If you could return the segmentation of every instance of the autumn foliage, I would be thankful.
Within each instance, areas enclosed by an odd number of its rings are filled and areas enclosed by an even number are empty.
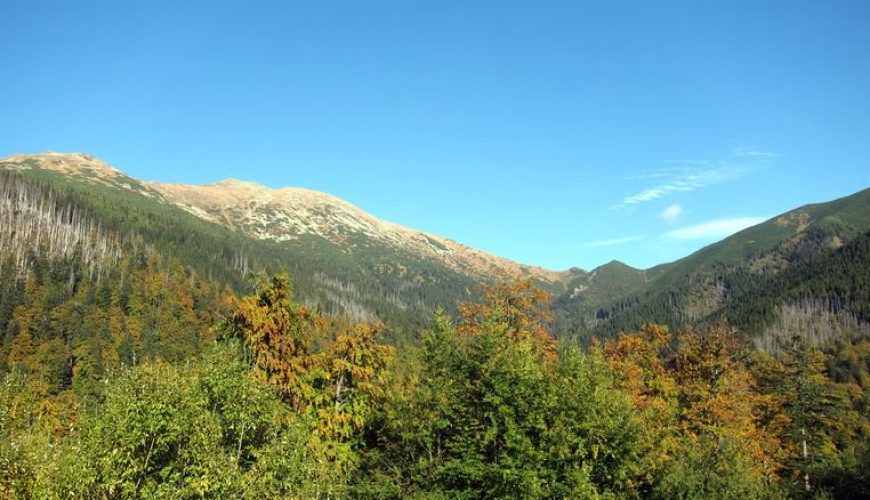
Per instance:
[[[8,311],[17,327],[4,360],[10,370],[0,389],[0,497],[116,497],[397,498],[708,498],[859,497],[868,486],[870,420],[866,415],[870,343],[862,340],[828,355],[795,335],[773,355],[754,350],[743,334],[726,325],[703,325],[674,332],[654,323],[585,348],[553,337],[548,295],[528,281],[494,285],[478,301],[458,305],[456,316],[439,309],[416,345],[398,351],[384,342],[385,325],[331,318],[295,301],[287,275],[259,279],[254,293],[239,300],[226,291],[190,294],[164,273],[145,269],[127,290],[90,291],[116,316],[94,308],[84,310],[86,320],[101,330],[100,342],[73,342],[72,384],[56,384],[69,345],[39,336],[40,308],[31,304]],[[141,360],[137,353],[147,352],[149,328],[210,318],[228,310],[224,320],[194,338],[207,347],[203,355],[184,358],[167,348]],[[50,289],[34,281],[26,292],[34,301],[45,300]],[[74,329],[68,311],[48,319],[53,328]],[[168,343],[192,340],[171,330],[158,333]],[[103,385],[84,383],[104,375]]]
[[[384,373],[393,355],[393,348],[379,343],[377,339],[383,326],[378,324],[343,324],[334,328],[326,318],[293,301],[289,278],[285,275],[277,275],[268,280],[261,279],[256,294],[240,300],[230,320],[219,328],[224,334],[240,338],[249,351],[253,372],[257,378],[272,385],[295,411],[312,416],[312,438],[328,458],[341,461],[348,460],[357,435],[365,426],[375,406],[384,396]]]
[[[488,322],[502,324],[505,328],[505,333],[514,343],[528,342],[546,358],[552,360],[556,350],[556,342],[549,330],[553,317],[550,307],[550,296],[542,289],[535,286],[528,280],[496,284],[484,290],[484,300],[479,303],[465,303],[458,305],[460,320],[457,330],[461,334],[474,335],[486,326]]]
[[[301,410],[314,396],[312,373],[317,358],[312,351],[313,338],[321,335],[327,328],[326,320],[309,311],[305,306],[294,302],[288,276],[276,275],[269,281],[262,279],[256,294],[240,300],[235,308],[230,325],[233,333],[243,338],[249,347],[255,372],[259,378],[275,386],[295,409]]]

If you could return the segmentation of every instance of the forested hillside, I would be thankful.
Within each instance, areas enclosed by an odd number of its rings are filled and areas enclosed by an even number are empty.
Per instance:
[[[813,307],[815,313],[827,315],[835,322],[831,328],[850,327],[866,332],[870,303],[866,294],[867,271],[870,267],[870,257],[864,249],[870,225],[870,189],[835,201],[802,207],[740,232],[678,261],[642,271],[617,263],[612,263],[592,272],[589,276],[601,275],[610,296],[601,301],[602,292],[594,287],[576,288],[556,298],[557,329],[586,339],[603,336],[608,337],[638,328],[646,321],[655,321],[675,328],[694,323],[727,320],[758,337],[771,335],[778,322],[788,321],[791,309]]]
[[[111,370],[155,358],[178,361],[201,352],[211,324],[220,318],[228,291],[213,278],[216,268],[203,258],[195,268],[176,257],[182,249],[195,254],[197,250],[172,237],[155,237],[168,228],[123,218],[125,214],[135,213],[136,207],[123,206],[122,211],[96,196],[86,204],[78,194],[53,189],[37,181],[27,181],[17,175],[0,172],[0,216],[5,230],[0,235],[0,281],[0,330],[3,334],[0,349],[0,365],[5,370],[25,369],[41,382],[42,395],[55,394],[74,388],[84,393],[95,393],[100,380]],[[203,236],[202,244],[215,243],[215,252],[222,250],[216,241]],[[119,216],[115,220],[100,210]]]
[[[218,286],[228,286],[237,293],[247,291],[251,272],[291,270],[299,298],[306,304],[321,311],[357,319],[378,320],[388,324],[396,340],[408,339],[438,305],[451,309],[459,302],[480,294],[481,285],[507,279],[530,277],[554,292],[564,289],[562,281],[583,271],[558,273],[519,264],[474,250],[447,239],[404,228],[374,218],[347,203],[325,194],[296,189],[272,190],[255,184],[232,181],[201,187],[142,182],[89,155],[48,153],[37,155],[20,155],[0,160],[0,175],[9,180],[7,204],[12,213],[19,209],[18,191],[31,190],[30,198],[41,197],[67,204],[61,210],[74,210],[119,245],[137,252],[147,247],[192,269]],[[18,235],[18,245],[42,254],[42,235],[31,239]],[[40,215],[44,228],[60,220],[51,214]],[[26,223],[35,213],[31,207],[29,214],[16,213]],[[26,258],[15,262],[21,275]],[[90,237],[83,234],[75,237],[86,242]]]
[[[47,154],[14,157],[0,161],[6,179],[8,226],[25,228],[8,235],[11,239],[3,251],[22,278],[30,260],[25,249],[50,260],[70,253],[78,244],[89,267],[111,268],[120,256],[151,249],[162,257],[175,260],[218,288],[228,287],[236,293],[246,293],[251,272],[291,271],[300,301],[322,312],[359,320],[384,321],[394,342],[413,341],[422,322],[438,305],[451,310],[458,302],[479,296],[482,286],[505,280],[528,278],[554,295],[554,329],[558,335],[587,340],[638,328],[648,320],[674,327],[726,317],[759,337],[770,336],[783,312],[812,305],[841,323],[862,328],[868,319],[859,312],[869,305],[855,293],[839,296],[849,283],[830,283],[824,292],[808,287],[800,297],[768,282],[793,267],[800,267],[805,278],[848,243],[870,231],[870,190],[834,201],[801,207],[746,230],[673,263],[641,271],[615,261],[589,272],[574,268],[556,273],[487,255],[451,241],[383,222],[336,198],[324,194],[293,188],[274,190],[252,183],[229,181],[207,186],[187,186],[138,181],[90,156]],[[865,269],[866,254],[851,252],[844,256],[856,270]],[[740,312],[760,305],[748,299],[764,293],[765,312]],[[109,260],[93,252],[115,252]],[[40,213],[49,204],[56,213]],[[74,223],[54,224],[71,216]]]
[[[785,341],[777,357],[753,349],[744,336],[726,326],[672,332],[652,324],[587,350],[556,340],[548,329],[547,293],[526,281],[490,288],[482,302],[461,305],[457,317],[438,312],[421,335],[420,348],[399,351],[381,342],[379,325],[347,322],[322,316],[295,302],[286,276],[262,281],[255,294],[232,302],[231,312],[212,329],[215,339],[203,342],[202,354],[174,364],[157,358],[117,368],[88,394],[80,387],[43,389],[43,375],[26,364],[11,368],[0,387],[0,493],[6,497],[179,498],[216,497],[301,498],[509,497],[514,498],[864,498],[870,489],[870,421],[867,417],[870,345],[866,339],[844,346],[834,355],[815,349],[798,336]]]

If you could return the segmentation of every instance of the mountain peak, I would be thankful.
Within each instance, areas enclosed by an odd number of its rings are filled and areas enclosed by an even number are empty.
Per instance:
[[[86,174],[116,177],[124,174],[108,163],[90,154],[81,152],[65,153],[47,151],[39,154],[17,154],[0,160],[4,166],[15,169],[28,169],[37,166],[42,169],[59,171],[71,174]]]
[[[253,181],[246,181],[234,178],[226,178],[219,181],[213,183],[208,185],[232,188],[242,187],[256,189],[266,189],[268,190],[273,189],[260,183]]]
[[[621,261],[614,259],[603,265],[599,267],[599,269],[603,268],[614,269],[626,269],[634,271],[639,271],[639,269],[633,267]]]

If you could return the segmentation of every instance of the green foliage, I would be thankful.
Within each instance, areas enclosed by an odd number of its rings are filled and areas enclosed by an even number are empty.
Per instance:
[[[820,304],[823,312],[838,315],[837,323],[863,324],[862,333],[834,324],[832,333],[817,337],[844,337],[858,334],[866,336],[870,319],[869,275],[870,263],[870,189],[835,201],[802,207],[740,232],[677,261],[642,271],[612,263],[569,282],[567,288],[555,301],[557,326],[560,334],[585,339],[614,337],[623,331],[637,330],[645,321],[663,324],[675,329],[688,324],[717,323],[724,319],[743,330],[759,337],[779,319],[781,307],[809,301]]]
[[[860,462],[870,430],[870,422],[858,409],[867,392],[849,381],[838,382],[829,376],[829,356],[814,348],[804,339],[796,335],[782,347],[778,360],[760,366],[764,389],[777,398],[782,411],[788,418],[783,430],[783,438],[788,452],[782,475],[784,484],[797,494],[806,494],[827,488],[824,483],[830,484],[830,479],[821,479],[839,476],[841,480],[861,483],[860,474],[855,475],[854,464]]]
[[[8,367],[23,370],[44,385],[47,392],[56,394],[72,388],[80,397],[95,397],[99,392],[101,379],[113,370],[144,360],[160,358],[171,361],[179,361],[202,352],[202,342],[210,337],[209,328],[223,310],[221,289],[153,252],[124,258],[124,267],[116,268],[100,281],[84,282],[71,286],[65,276],[77,268],[73,261],[46,262],[29,271],[19,293],[10,297],[8,322],[0,326],[8,332],[7,340],[0,345],[0,356]],[[0,307],[4,304],[5,297],[0,297]],[[0,272],[6,269],[0,263]]]
[[[0,382],[0,497],[7,498],[25,497],[33,490],[40,461],[40,450],[48,448],[48,433],[40,427],[39,398],[35,392],[28,389],[26,376],[18,370],[3,376]]]
[[[126,287],[110,281],[68,292],[52,275],[53,264],[34,268],[20,288],[26,300],[13,308],[8,321],[15,326],[6,358],[9,371],[0,387],[0,497],[178,498],[209,497],[298,498],[367,497],[388,498],[773,498],[829,495],[839,498],[862,498],[867,490],[870,340],[841,340],[831,354],[822,353],[799,335],[774,356],[750,351],[746,337],[727,327],[686,328],[671,336],[667,328],[652,324],[586,351],[550,335],[546,294],[524,281],[488,289],[483,303],[459,305],[457,319],[440,309],[417,347],[396,352],[380,342],[382,326],[325,317],[294,301],[288,276],[262,279],[255,294],[238,301],[207,286],[196,292],[194,275],[156,259],[124,267]],[[176,330],[219,316],[221,298],[231,301],[232,312],[212,330],[186,336]]]
[[[467,317],[460,332],[442,312],[437,315],[432,329],[425,334],[418,360],[422,370],[408,393],[397,395],[386,410],[383,432],[388,437],[378,455],[380,477],[388,477],[393,470],[396,487],[408,495],[428,495],[503,497],[583,497],[614,494],[631,495],[634,477],[638,474],[637,429],[626,398],[615,390],[607,367],[572,348],[553,356],[534,336],[518,335],[517,317],[533,317],[532,311],[522,310],[520,315],[505,316],[498,301],[505,297],[497,293],[490,296],[494,303],[463,309],[474,313],[475,322],[470,325]]]
[[[726,317],[733,323],[749,331],[761,331],[775,321],[779,313],[778,307],[783,304],[789,304],[812,298],[822,303],[825,310],[848,313],[864,324],[870,320],[870,233],[865,233],[837,249],[827,249],[773,276],[755,279],[751,286],[744,286],[735,293],[735,301],[721,312],[721,316]],[[809,335],[814,332],[793,332]]]
[[[208,477],[226,477],[225,473],[230,471],[230,456],[218,446],[221,428],[214,414],[206,411],[206,400],[198,389],[195,379],[182,376],[176,369],[166,366],[147,364],[122,376],[107,391],[105,404],[100,407],[100,412],[84,420],[80,455],[85,466],[70,482],[76,484],[76,494],[82,495],[89,491],[99,491],[101,496],[167,496],[172,492],[186,492],[185,496],[225,492],[232,484],[209,484]]]
[[[306,445],[305,423],[301,416],[288,412],[272,389],[249,375],[247,364],[239,359],[236,348],[219,347],[200,364],[188,363],[174,367],[158,361],[126,370],[107,387],[104,402],[87,413],[82,422],[80,434],[63,449],[58,472],[45,487],[61,496],[134,497],[237,497],[242,495],[303,497],[336,490],[341,478],[330,477]]]
[[[679,444],[679,449],[683,451],[667,464],[661,478],[654,487],[651,497],[665,499],[731,499],[735,500],[750,499],[771,499],[784,498],[784,494],[774,488],[753,472],[753,466],[727,438],[717,438],[706,435],[700,439],[687,439]]]

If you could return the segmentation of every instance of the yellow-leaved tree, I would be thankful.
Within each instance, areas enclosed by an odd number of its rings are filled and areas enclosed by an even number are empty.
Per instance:
[[[315,336],[322,335],[327,328],[327,320],[311,312],[304,306],[294,302],[289,276],[281,274],[267,280],[261,277],[257,293],[239,300],[232,315],[230,327],[234,334],[243,338],[249,348],[255,373],[261,379],[274,385],[289,404],[299,412],[316,396],[314,370],[317,358],[311,351]]]

